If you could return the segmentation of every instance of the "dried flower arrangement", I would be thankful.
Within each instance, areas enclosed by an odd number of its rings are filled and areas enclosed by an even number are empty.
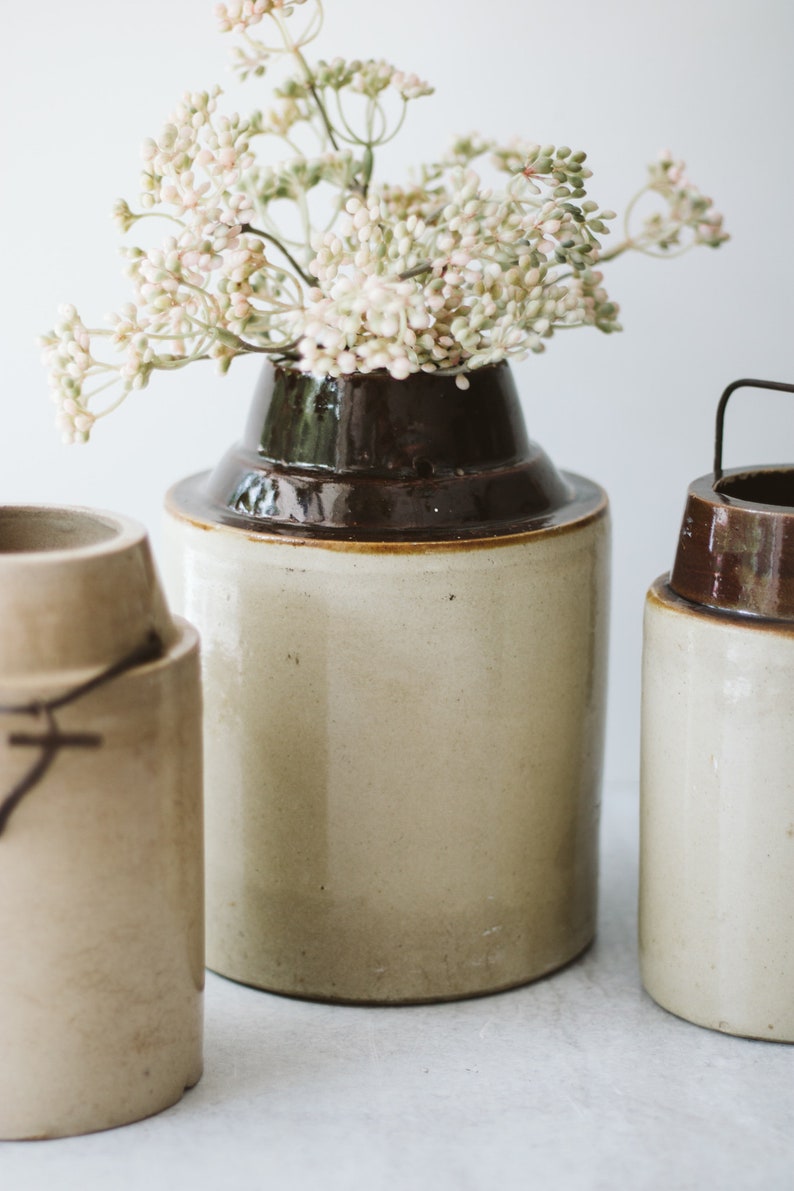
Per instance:
[[[291,70],[275,89],[273,107],[244,118],[219,112],[220,89],[185,95],[158,138],[146,141],[139,211],[119,199],[114,216],[124,233],[147,217],[166,219],[170,233],[158,248],[125,248],[135,298],[98,329],[87,328],[73,306],[61,307],[57,326],[42,340],[60,426],[67,441],[86,441],[96,420],[117,407],[131,390],[144,388],[155,371],[175,370],[201,359],[214,359],[224,372],[236,356],[260,352],[299,370],[333,376],[384,369],[399,380],[419,371],[453,374],[465,389],[469,370],[542,350],[555,331],[579,325],[618,331],[618,307],[605,292],[600,266],[629,250],[668,257],[698,244],[718,247],[726,238],[721,218],[669,153],[652,165],[645,185],[628,207],[621,241],[605,252],[600,243],[615,215],[586,197],[586,155],[566,147],[514,141],[504,145],[472,135],[462,138],[406,188],[381,182],[375,175],[375,152],[394,138],[403,126],[408,104],[433,92],[426,83],[380,60],[307,62],[303,52],[323,24],[322,0],[233,0],[216,8],[222,31],[239,35],[234,57],[240,77],[261,77],[277,57],[288,62]],[[276,141],[291,155],[271,165],[258,163],[251,145]],[[650,192],[662,200],[661,209],[632,227],[636,200]],[[506,179],[500,190],[485,186],[473,163],[485,157]],[[114,363],[99,355],[107,343],[118,353]],[[262,24],[269,35],[262,41],[252,32]],[[103,406],[96,399],[116,389]]]

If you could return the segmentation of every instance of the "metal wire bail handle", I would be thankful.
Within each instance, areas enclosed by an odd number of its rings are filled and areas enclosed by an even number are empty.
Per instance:
[[[724,431],[724,420],[726,408],[731,395],[739,388],[747,387],[794,393],[794,384],[756,379],[744,378],[735,381],[726,388],[722,395],[718,406],[716,418],[714,468],[715,485],[723,476],[722,458]]]

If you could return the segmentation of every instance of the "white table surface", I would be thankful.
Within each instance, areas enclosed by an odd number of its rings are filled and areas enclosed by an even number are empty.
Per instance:
[[[794,1191],[794,1047],[732,1038],[692,1026],[658,1009],[640,989],[636,958],[637,789],[619,786],[608,789],[604,807],[600,933],[588,955],[561,973],[518,991],[454,1004],[390,1009],[336,1007],[295,1001],[250,990],[210,974],[206,988],[206,1075],[181,1103],[157,1117],[106,1133],[60,1141],[0,1144],[0,1191],[107,1191],[220,1188],[331,1191],[566,1191],[570,1189]]]

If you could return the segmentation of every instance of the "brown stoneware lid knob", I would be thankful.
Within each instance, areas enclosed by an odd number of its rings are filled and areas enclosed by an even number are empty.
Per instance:
[[[718,610],[777,620],[794,620],[794,464],[722,470],[722,446],[725,409],[732,393],[741,386],[794,392],[794,385],[751,379],[736,381],[724,391],[717,412],[714,472],[690,484],[670,586],[675,592],[693,603]]]

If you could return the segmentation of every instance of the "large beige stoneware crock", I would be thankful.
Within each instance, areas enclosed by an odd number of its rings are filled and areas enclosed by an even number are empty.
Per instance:
[[[447,377],[356,377],[334,382],[270,371],[263,380],[244,441],[209,475],[186,480],[169,494],[168,571],[172,600],[202,632],[206,710],[208,949],[209,965],[233,979],[283,993],[340,1001],[395,1003],[462,997],[509,987],[548,973],[584,950],[594,933],[607,605],[608,527],[604,494],[586,479],[560,475],[526,435],[508,368],[473,373],[468,393]]]
[[[44,1138],[104,1129],[152,1114],[175,1102],[201,1075],[201,992],[203,984],[201,733],[197,634],[166,609],[143,527],[116,515],[75,508],[0,508],[0,1138]]]

